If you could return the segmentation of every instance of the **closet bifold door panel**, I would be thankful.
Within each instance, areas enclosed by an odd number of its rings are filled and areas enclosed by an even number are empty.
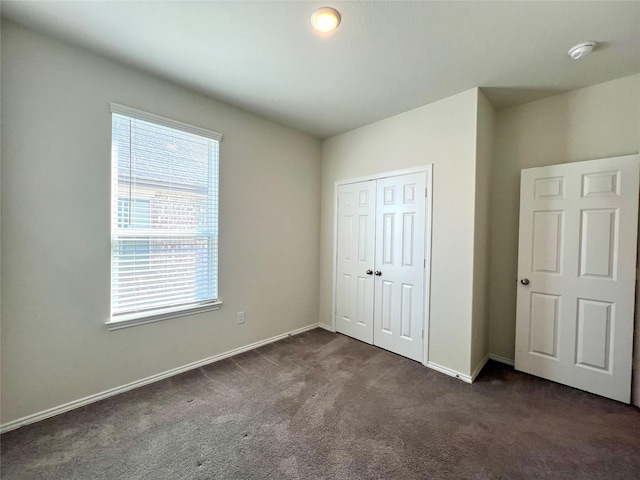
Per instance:
[[[426,172],[383,177],[375,180],[339,185],[337,192],[337,253],[335,292],[336,331],[418,361],[423,361],[424,355],[423,331],[425,318],[425,282]]]
[[[338,225],[336,299],[336,331],[370,344],[373,344],[373,312],[374,278],[373,273],[374,253],[376,181],[358,183],[340,186],[338,190]]]
[[[374,316],[374,344],[390,351],[418,361],[423,361],[422,327],[424,318],[425,230],[425,173],[386,178],[377,181],[375,269]]]

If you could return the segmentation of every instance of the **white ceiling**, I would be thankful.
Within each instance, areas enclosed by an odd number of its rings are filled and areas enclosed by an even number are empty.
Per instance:
[[[487,95],[497,109],[640,72],[640,1],[619,2],[615,1],[472,1],[421,2],[373,1],[217,1],[199,2],[177,1],[130,1],[31,2],[3,0],[2,15],[17,22],[154,73],[240,107],[323,139],[478,86],[485,87]],[[337,31],[329,35],[313,32],[308,20],[315,8],[329,5],[339,10],[343,20]],[[591,56],[573,62],[565,52],[575,44],[590,39],[600,43]]]

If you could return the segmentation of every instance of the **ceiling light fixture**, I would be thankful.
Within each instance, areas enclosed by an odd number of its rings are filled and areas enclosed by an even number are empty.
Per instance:
[[[572,47],[568,52],[568,54],[572,59],[577,60],[591,53],[593,49],[596,45],[595,41],[586,42],[580,43]]]
[[[324,7],[313,12],[310,19],[312,26],[317,30],[324,32],[329,32],[337,28],[341,21],[341,17],[338,11],[329,7]]]

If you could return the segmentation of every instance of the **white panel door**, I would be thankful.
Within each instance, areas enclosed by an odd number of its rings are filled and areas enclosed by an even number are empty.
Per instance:
[[[375,238],[375,219],[376,181],[369,181],[339,186],[338,191],[337,271],[336,286],[336,331],[368,343],[373,343],[373,311],[374,281],[373,277]]]
[[[528,169],[521,172],[521,190],[515,367],[519,370],[626,403],[630,400],[636,258],[638,223],[638,199],[640,155],[629,156]]]
[[[388,350],[418,361],[423,361],[424,284],[425,278],[425,210],[426,206],[425,185],[426,181],[424,172],[381,179],[377,181],[375,275],[374,344]]]

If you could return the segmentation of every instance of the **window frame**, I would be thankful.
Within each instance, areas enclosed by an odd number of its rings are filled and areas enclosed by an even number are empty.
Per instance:
[[[119,204],[121,200],[113,183],[114,159],[111,152],[109,159],[112,174],[110,178],[110,198],[109,202],[110,212],[109,216],[110,226],[110,275],[109,318],[105,324],[108,330],[114,330],[186,316],[220,309],[223,303],[220,299],[219,290],[217,299],[188,305],[177,305],[148,310],[116,315],[113,314],[113,266],[114,256],[113,251],[114,233],[113,228],[114,216],[120,217],[119,207],[114,209],[114,201]],[[113,115],[117,114],[151,123],[168,128],[201,136],[221,143],[223,134],[206,129],[116,103],[110,103],[111,136],[110,145],[113,151]],[[214,199],[218,205],[217,225],[215,230],[219,230],[219,146],[218,148],[217,167],[218,173],[216,193],[218,198]],[[219,260],[219,248],[218,246],[216,264]],[[216,278],[218,290],[220,282]]]

